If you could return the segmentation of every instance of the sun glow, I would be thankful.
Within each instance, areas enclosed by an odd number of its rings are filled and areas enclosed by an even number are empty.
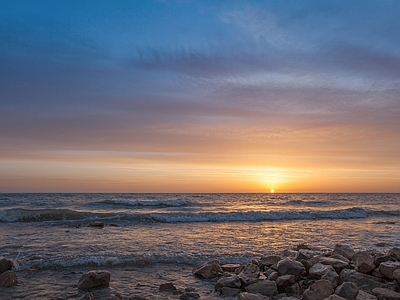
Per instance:
[[[272,189],[271,188],[270,193],[275,193],[275,191],[276,190]]]

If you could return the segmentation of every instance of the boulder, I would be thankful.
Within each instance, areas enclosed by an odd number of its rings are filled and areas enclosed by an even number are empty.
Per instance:
[[[299,262],[296,261],[289,258],[285,258],[278,262],[277,266],[277,270],[280,275],[294,275],[297,281],[300,279],[304,271],[305,273],[305,269],[304,265]]]
[[[107,271],[90,271],[82,275],[78,283],[78,288],[85,291],[93,289],[108,287],[109,285],[111,274]]]
[[[246,292],[242,292],[238,297],[238,300],[269,300],[269,298],[270,297],[259,294],[250,293]]]
[[[336,258],[326,257],[322,257],[319,262],[325,265],[330,265],[334,268],[337,273],[340,273],[342,269],[347,268],[349,267],[349,263],[346,262]]]
[[[391,249],[390,249],[387,254],[389,256],[395,258],[395,259],[400,261],[400,248],[395,247]]]
[[[344,282],[344,283],[337,287],[335,291],[335,294],[339,296],[348,300],[356,300],[356,298],[359,292],[357,285],[351,282]]]
[[[258,278],[260,274],[260,267],[254,264],[250,263],[244,266],[238,275],[239,275],[240,279],[245,283],[247,283],[253,280]]]
[[[400,282],[400,269],[396,269],[393,273],[393,279],[397,281],[399,284]]]
[[[368,252],[364,251],[363,252],[359,252],[354,255],[352,259],[353,262],[357,271],[366,274],[372,272],[375,268],[374,259]]]
[[[177,289],[172,282],[166,282],[168,283],[164,283],[159,286],[159,291],[176,291]]]
[[[377,300],[377,297],[366,292],[361,290],[359,290],[359,292],[356,298],[356,300]]]
[[[331,282],[333,288],[335,289],[340,283],[340,278],[339,274],[337,274],[334,270],[332,271],[333,270],[329,271],[320,278],[323,279],[327,280]]]
[[[206,279],[214,278],[218,276],[223,273],[223,271],[218,261],[216,260],[211,260],[195,267],[192,271],[193,275],[199,276]]]
[[[276,281],[277,286],[290,286],[294,284],[296,282],[295,277],[294,275],[282,275],[277,278]]]
[[[233,275],[235,276],[227,277],[223,277],[218,280],[214,287],[215,289],[215,291],[221,292],[221,290],[223,287],[240,288],[241,286],[241,281],[238,275]]]
[[[277,263],[282,259],[278,256],[272,255],[268,256],[264,256],[262,257],[258,260],[260,267],[270,267],[275,264]]]
[[[12,260],[4,258],[3,258],[1,259],[0,260],[0,274],[1,274],[9,270],[11,271],[14,264]]]
[[[335,294],[334,294],[330,296],[329,297],[324,299],[325,300],[346,300],[348,299],[339,296]]]
[[[350,259],[347,258],[339,254],[334,254],[329,257],[334,258],[335,258],[345,262],[349,264],[350,263]]]
[[[372,294],[376,296],[378,299],[379,300],[399,300],[400,298],[400,293],[394,291],[386,288],[376,288],[372,290]]]
[[[321,279],[322,276],[326,274],[330,271],[335,271],[333,267],[330,265],[325,265],[321,263],[318,263],[314,265],[309,269],[309,277],[312,278],[317,279]]]
[[[182,293],[179,298],[181,300],[195,300],[200,299],[200,295],[198,293],[194,292],[186,292],[186,291]],[[135,299],[134,297],[133,299]]]
[[[224,272],[235,272],[240,266],[240,264],[224,264],[220,266]]]
[[[241,291],[239,288],[236,288],[228,287],[225,286],[221,288],[220,292],[222,295],[230,297],[238,295]]]
[[[393,279],[393,273],[396,269],[400,269],[400,262],[398,261],[385,261],[387,262],[382,262],[379,266],[379,271],[386,277],[390,279]]]
[[[92,227],[103,228],[104,227],[104,223],[99,221],[95,221],[91,222],[88,226],[88,227]]]
[[[309,288],[304,291],[302,300],[322,300],[329,297],[329,296],[333,294],[333,290],[331,284],[328,280],[321,279],[312,284]]]
[[[343,269],[340,275],[342,282],[352,282],[356,284],[360,289],[362,286],[364,291],[370,291],[375,288],[380,287],[381,287],[385,284],[385,280],[380,278],[379,278],[352,270],[348,269]]]
[[[315,251],[312,251],[304,249],[300,249],[297,253],[295,257],[296,260],[299,261],[304,260],[308,260],[315,256]]]
[[[255,294],[259,294],[267,296],[273,296],[278,294],[277,286],[276,282],[267,280],[264,280],[260,279],[249,285],[245,288],[247,292]]]
[[[333,254],[339,254],[347,258],[347,259],[351,259],[355,253],[355,252],[352,247],[346,244],[336,244],[333,251]]]
[[[0,287],[11,287],[17,283],[18,278],[17,274],[13,271],[8,270],[0,274]]]
[[[276,281],[279,277],[279,273],[275,271],[274,271],[270,273],[267,277],[268,280],[272,281]]]

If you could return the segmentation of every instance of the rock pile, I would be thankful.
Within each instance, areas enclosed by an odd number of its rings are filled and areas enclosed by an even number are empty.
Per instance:
[[[14,286],[17,282],[18,277],[16,273],[12,270],[14,264],[12,260],[4,258],[0,259],[0,287],[9,287]]]
[[[351,300],[400,300],[400,248],[394,248],[386,253],[380,253],[376,251],[354,251],[349,245],[337,244],[332,251],[323,251],[309,248],[305,245],[299,245],[295,251],[286,250],[279,255],[271,255],[253,259],[251,263],[240,265],[231,264],[221,265],[215,260],[207,262],[194,268],[193,274],[202,278],[216,280],[215,291],[223,296],[236,297],[241,300],[273,299],[290,300],[300,299],[307,300],[321,300],[325,299],[334,300],[346,299]]]

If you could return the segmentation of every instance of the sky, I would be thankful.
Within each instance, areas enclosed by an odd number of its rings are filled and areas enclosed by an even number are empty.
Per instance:
[[[0,192],[270,192],[271,188],[278,192],[400,192],[400,1],[378,0],[287,1],[101,0],[58,1],[48,0],[0,1]]]

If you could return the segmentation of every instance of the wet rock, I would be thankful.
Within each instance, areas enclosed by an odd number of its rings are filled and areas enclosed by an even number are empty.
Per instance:
[[[357,271],[361,272],[366,274],[372,272],[375,268],[374,259],[368,252],[364,251],[363,252],[359,252],[354,255],[352,259],[353,262]]]
[[[339,273],[345,268],[349,267],[349,264],[346,262],[336,258],[326,257],[322,257],[319,262],[325,265],[330,265],[334,268],[337,273]]]
[[[260,267],[254,264],[250,263],[245,265],[238,275],[243,282],[246,283],[258,278],[260,274]]]
[[[177,289],[174,285],[173,283],[169,282],[168,283],[164,283],[159,286],[159,291],[176,291]]]
[[[327,298],[331,295],[333,294],[333,289],[330,282],[327,280],[322,279],[317,281],[304,291],[302,300],[321,300]]]
[[[220,291],[222,295],[230,297],[237,295],[242,291],[238,288],[226,287],[222,287],[221,291]]]
[[[302,244],[298,244],[296,247],[296,251],[303,250],[303,249],[306,250],[311,250],[309,246],[307,244],[303,243]]]
[[[269,276],[266,278],[271,281],[276,281],[279,277],[279,273],[275,271],[271,272]]]
[[[386,254],[378,253],[374,258],[374,262],[375,266],[379,266],[380,264],[380,263],[388,261],[392,259],[392,257]]]
[[[281,257],[273,255],[269,255],[271,256],[266,256],[262,257],[259,259],[259,263],[260,267],[270,267],[275,264],[279,262],[281,259]]]
[[[359,292],[357,285],[351,282],[344,282],[344,283],[337,287],[335,291],[335,294],[348,300],[356,300],[356,298]]]
[[[223,271],[218,261],[216,260],[211,260],[195,267],[192,271],[193,274],[202,277],[206,279],[214,278],[218,276],[223,273]]]
[[[302,249],[298,251],[295,257],[295,259],[296,261],[307,260],[311,259],[315,254],[315,252],[309,250],[303,249]]]
[[[336,244],[333,251],[333,254],[337,254],[341,255],[350,260],[353,256],[355,253],[355,252],[352,247],[346,244]]]
[[[241,281],[238,275],[233,275],[235,276],[220,278],[217,282],[214,287],[215,291],[221,292],[221,290],[223,287],[240,288],[241,286]]]
[[[82,275],[78,283],[78,287],[79,289],[87,291],[88,290],[101,288],[108,287],[109,285],[111,274],[107,271],[90,271]]]
[[[294,275],[296,279],[298,281],[305,270],[305,269],[304,265],[299,262],[296,261],[289,258],[286,258],[278,262],[277,266],[277,270],[280,275]]]
[[[0,274],[1,274],[7,271],[11,271],[14,264],[12,260],[4,258],[3,257],[0,261]]]
[[[17,274],[13,271],[8,270],[0,274],[0,286],[3,287],[11,287],[17,283],[18,278]]]
[[[296,282],[295,277],[294,275],[282,275],[277,278],[276,281],[277,286],[290,286],[294,284]]]
[[[238,300],[269,300],[269,297],[264,295],[252,293],[247,292],[243,292],[238,296]]]
[[[323,279],[327,280],[331,282],[333,288],[335,289],[340,283],[340,278],[339,274],[338,274],[333,270],[334,271],[329,271],[320,278]]]
[[[249,285],[245,288],[247,292],[255,294],[259,294],[267,296],[273,296],[278,294],[277,286],[276,282],[267,280],[258,280],[253,283]]]
[[[376,296],[378,299],[379,300],[399,300],[400,298],[400,293],[394,291],[386,288],[376,288],[372,290],[372,294]]]
[[[92,227],[103,228],[104,227],[104,223],[99,221],[95,221],[91,222],[88,226],[88,227]]]
[[[200,295],[198,293],[194,292],[184,292],[184,293],[180,295],[179,299],[182,300],[193,300],[200,299]]]
[[[224,264],[220,266],[224,272],[235,272],[240,266],[240,264]]]
[[[395,258],[395,259],[400,261],[400,248],[395,247],[395,248],[390,249],[387,254],[389,256]]]
[[[352,282],[356,284],[360,289],[362,286],[364,291],[370,291],[375,288],[380,287],[381,287],[385,284],[385,280],[373,276],[358,272],[354,270],[346,269],[345,269],[340,273],[340,277],[343,282]]]
[[[379,271],[386,277],[390,279],[393,279],[393,273],[396,269],[400,269],[400,262],[398,261],[388,261],[381,263],[379,266]]]
[[[393,279],[397,281],[399,284],[400,282],[400,269],[396,269],[393,273]]]
[[[359,290],[359,292],[356,298],[356,300],[377,300],[377,297],[366,292],[361,290]]]
[[[320,263],[318,263],[314,265],[309,269],[309,277],[312,278],[317,279],[321,279],[323,275],[327,274],[330,270],[331,271],[335,272],[335,270],[331,265],[327,265]]]

